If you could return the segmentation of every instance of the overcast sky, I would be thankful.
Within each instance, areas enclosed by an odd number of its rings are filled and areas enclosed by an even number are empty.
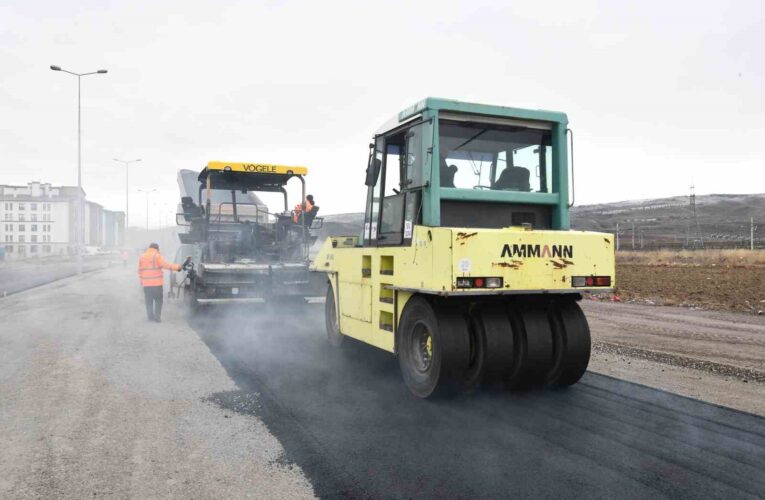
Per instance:
[[[686,194],[692,181],[700,194],[765,192],[765,3],[756,1],[602,1],[337,2],[113,1],[7,0],[0,4],[0,184],[23,184],[31,180],[76,184],[76,77],[48,69],[52,63],[80,73],[106,67],[108,74],[83,77],[83,176],[88,197],[111,209],[125,209],[124,168],[111,158],[143,158],[131,170],[131,221],[144,222],[144,198],[136,189],[156,189],[151,225],[159,223],[159,211],[169,215],[178,199],[176,172],[182,168],[199,168],[212,159],[308,165],[308,184],[324,214],[363,210],[363,176],[370,136],[388,117],[428,95],[494,104],[565,111],[575,134],[577,204]]]

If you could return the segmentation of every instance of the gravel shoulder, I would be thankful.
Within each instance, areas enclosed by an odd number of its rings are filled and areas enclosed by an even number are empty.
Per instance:
[[[257,417],[224,409],[210,400],[214,394],[236,394],[238,389],[208,349],[189,328],[179,307],[167,300],[162,324],[147,323],[134,273],[120,268],[67,279],[0,300],[0,444],[0,498],[82,498],[86,497],[181,498],[313,498],[313,489],[300,468],[285,462],[282,446]],[[237,404],[244,407],[259,405],[258,394],[250,394]]]
[[[765,317],[742,313],[695,310],[688,308],[611,303],[584,300],[582,304],[591,327],[593,342],[593,355],[588,370],[752,413],[765,416]]]

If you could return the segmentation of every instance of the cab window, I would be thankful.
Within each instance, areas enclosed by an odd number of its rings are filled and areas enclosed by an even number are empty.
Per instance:
[[[426,183],[425,167],[430,161],[432,138],[432,126],[430,122],[424,122],[376,139],[374,149],[370,154],[370,165],[379,164],[379,175],[374,179],[374,170],[367,169],[373,173],[367,180],[368,184],[375,182],[369,187],[365,230],[366,244],[384,246],[400,245],[411,239],[414,225],[419,223],[421,208],[421,191]]]
[[[404,187],[411,189],[424,186],[426,177],[425,167],[430,161],[431,148],[429,146],[432,142],[432,122],[428,121],[411,127],[404,135],[405,155],[404,167],[405,181]]]
[[[487,124],[441,120],[439,124],[439,162],[441,186],[462,189],[534,192],[548,193],[552,191],[552,161],[551,130],[519,126]]]

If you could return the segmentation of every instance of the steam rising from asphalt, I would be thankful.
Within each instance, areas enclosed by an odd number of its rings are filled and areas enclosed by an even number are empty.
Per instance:
[[[188,320],[245,393],[257,393],[260,403],[253,409],[285,446],[288,460],[300,465],[312,481],[318,495],[332,496],[343,490],[351,496],[443,496],[490,496],[513,491],[520,496],[609,496],[630,485],[636,496],[658,491],[669,496],[696,496],[702,491],[714,491],[722,495],[755,491],[757,481],[765,482],[765,420],[589,372],[581,382],[568,390],[517,392],[484,389],[475,394],[449,400],[425,401],[411,397],[399,374],[397,360],[388,353],[354,341],[339,349],[331,347],[325,338],[323,308],[299,306],[285,302],[260,308],[216,308]],[[730,474],[745,473],[747,478],[731,482]],[[748,457],[743,465],[735,461],[740,456]]]

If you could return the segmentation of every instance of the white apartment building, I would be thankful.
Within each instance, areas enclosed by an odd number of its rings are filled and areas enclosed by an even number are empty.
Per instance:
[[[13,259],[55,255],[73,254],[76,248],[75,227],[77,204],[77,188],[67,186],[55,187],[47,183],[31,182],[24,186],[0,185],[0,253],[4,253],[5,259]],[[85,245],[110,248],[120,246],[124,236],[124,213],[105,210],[100,204],[85,201]]]

